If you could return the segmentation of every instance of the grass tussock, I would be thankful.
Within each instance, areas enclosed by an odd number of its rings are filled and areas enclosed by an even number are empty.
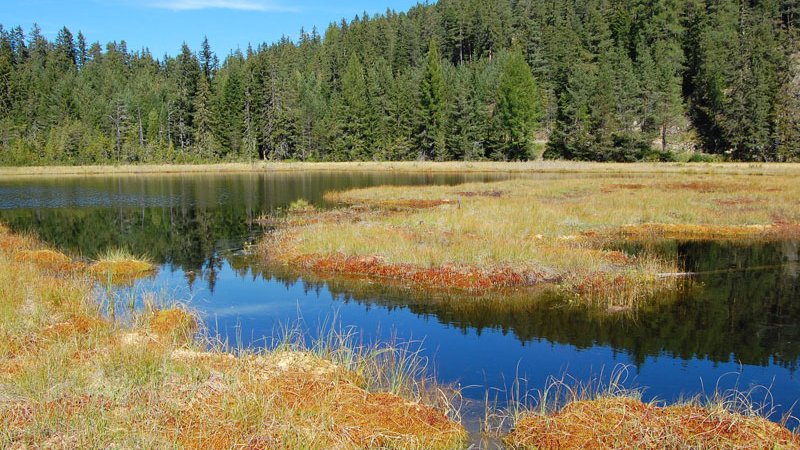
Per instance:
[[[538,450],[574,448],[655,449],[676,449],[697,448],[701,449],[742,448],[800,449],[800,438],[787,429],[764,418],[747,416],[696,404],[685,404],[665,406],[643,403],[640,399],[629,397],[608,397],[585,401],[577,401],[569,404],[557,413],[549,416],[534,415],[526,416],[517,422],[514,430],[505,440],[510,448]]]
[[[698,397],[671,405],[665,405],[655,401],[647,403],[642,401],[640,391],[627,389],[623,386],[628,374],[628,368],[621,366],[612,371],[608,381],[596,380],[585,383],[577,383],[565,377],[558,379],[552,378],[529,407],[516,403],[502,417],[512,422],[513,430],[502,439],[508,447],[514,449],[612,448],[617,449],[715,449],[719,448],[732,449],[746,448],[795,449],[800,448],[800,437],[781,424],[767,420],[772,411],[768,408],[769,390],[762,388],[766,394],[762,403],[754,401],[762,389],[754,388],[747,392],[733,390],[717,393],[709,397]]]
[[[67,272],[80,270],[86,266],[82,263],[73,261],[72,259],[63,253],[48,249],[37,249],[35,250],[18,250],[15,254],[15,259],[20,262],[26,262],[34,264],[38,269],[55,272]]]
[[[477,289],[522,287],[544,282],[556,282],[585,301],[605,303],[610,307],[633,307],[644,299],[673,288],[675,274],[681,272],[676,262],[649,253],[630,254],[616,250],[620,242],[636,240],[678,239],[781,240],[800,238],[800,187],[783,176],[666,174],[654,176],[586,173],[454,186],[382,187],[328,193],[325,200],[347,205],[336,210],[290,215],[261,244],[262,253],[273,261],[323,273],[345,274],[398,280],[413,285]]]
[[[148,258],[134,255],[123,249],[118,249],[108,251],[99,257],[97,261],[90,265],[88,269],[89,273],[95,277],[99,282],[107,282],[111,284],[127,284],[137,279],[146,277],[151,275],[155,272],[156,267]]]
[[[0,448],[248,448],[359,449],[372,447],[402,449],[446,449],[462,447],[466,436],[444,396],[423,396],[417,356],[392,346],[364,348],[355,345],[354,339],[338,333],[308,344],[305,339],[285,339],[275,351],[225,353],[204,339],[198,318],[181,306],[159,307],[149,301],[143,309],[113,316],[106,314],[90,269],[57,271],[41,266],[36,258],[18,257],[18,253],[42,248],[31,238],[26,238],[27,248],[0,251]],[[6,229],[0,229],[0,240],[12,239]]]

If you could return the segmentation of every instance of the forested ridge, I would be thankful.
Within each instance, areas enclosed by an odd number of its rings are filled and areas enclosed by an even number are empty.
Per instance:
[[[286,38],[219,57],[205,40],[197,52],[185,44],[176,56],[155,57],[147,50],[129,50],[124,41],[91,44],[84,35],[63,28],[53,42],[46,39],[38,28],[0,27],[0,163],[10,165],[68,163],[193,162],[217,160],[455,160],[556,158],[619,161],[719,158],[760,161],[800,160],[800,1],[788,0],[441,0],[402,11],[332,23],[323,33],[302,30],[297,42]]]

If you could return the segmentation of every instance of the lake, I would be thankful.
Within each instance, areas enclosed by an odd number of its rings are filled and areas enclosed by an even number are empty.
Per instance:
[[[548,377],[566,375],[582,382],[610,372],[620,365],[628,366],[627,386],[644,388],[644,399],[674,400],[719,389],[751,390],[755,401],[769,400],[776,420],[800,399],[800,381],[795,373],[800,356],[800,246],[797,242],[750,244],[699,242],[663,242],[649,249],[677,259],[686,271],[699,272],[670,299],[659,299],[635,313],[609,313],[569,304],[551,292],[525,291],[479,298],[435,292],[427,293],[355,280],[327,280],[267,266],[244,250],[266,232],[255,220],[264,214],[275,214],[295,200],[304,199],[320,207],[329,207],[322,198],[326,191],[380,185],[452,184],[507,179],[509,175],[493,174],[336,173],[283,173],[256,174],[103,176],[0,180],[0,219],[16,231],[30,231],[62,250],[89,259],[109,248],[123,247],[154,259],[161,267],[155,278],[141,281],[132,288],[137,292],[155,290],[183,301],[202,313],[210,330],[237,347],[260,347],[283,325],[299,323],[312,334],[334,319],[339,326],[355,328],[364,341],[396,339],[420,345],[439,381],[461,385],[468,401],[465,411],[469,423],[484,413],[479,403],[488,391],[501,399],[519,376],[531,390],[544,387]],[[582,176],[586,175],[530,175],[534,176]]]

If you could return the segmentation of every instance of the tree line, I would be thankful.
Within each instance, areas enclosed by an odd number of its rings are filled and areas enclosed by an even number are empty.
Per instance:
[[[29,30],[0,27],[0,164],[187,162],[226,160],[521,160],[541,157],[607,161],[670,160],[683,155],[757,161],[800,160],[800,3],[792,0],[441,0],[434,4],[420,4],[407,11],[361,16],[331,24],[323,33],[300,31],[300,37],[233,51],[220,60],[206,39],[196,53],[185,43],[176,56],[155,57],[146,49],[131,51],[123,40],[102,45],[64,27],[52,42],[35,25]]]

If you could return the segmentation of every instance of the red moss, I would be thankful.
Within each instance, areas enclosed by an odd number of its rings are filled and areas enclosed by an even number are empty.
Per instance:
[[[482,269],[470,266],[448,265],[426,268],[408,264],[387,264],[377,257],[348,257],[338,254],[329,256],[306,255],[293,258],[290,263],[315,272],[353,275],[380,278],[392,279],[415,284],[436,287],[475,290],[529,286],[546,281],[554,281],[543,274],[528,270],[519,270],[509,267]]]

